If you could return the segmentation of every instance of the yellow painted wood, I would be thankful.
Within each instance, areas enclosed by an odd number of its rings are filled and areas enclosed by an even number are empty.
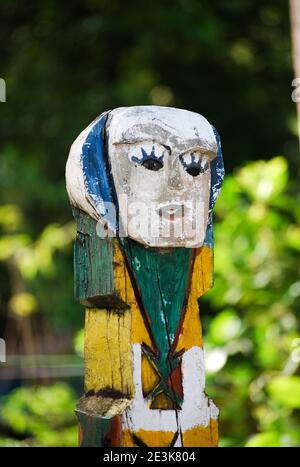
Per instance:
[[[85,391],[97,391],[105,389],[112,389],[127,394],[133,394],[132,363],[131,340],[131,332],[132,310],[118,311],[102,309],[90,308],[86,310],[84,355],[85,353]],[[120,295],[121,299],[130,306],[137,308],[133,291],[123,256],[117,240],[114,240],[114,261],[113,268],[115,289],[116,293]]]
[[[199,250],[196,255],[193,272],[192,283],[192,288],[197,298],[201,297],[204,293],[212,287],[213,283],[213,250],[207,246],[202,246]]]
[[[202,329],[199,310],[198,298],[204,294],[208,289],[212,287],[213,277],[213,252],[209,247],[205,246],[200,248],[196,255],[192,276],[189,296],[183,324],[176,348],[176,351],[187,350],[194,346],[202,347]]]
[[[218,420],[214,419],[211,419],[209,424],[207,427],[199,426],[186,431],[182,433],[183,445],[185,447],[218,447]]]
[[[218,420],[212,418],[207,426],[198,426],[186,431],[182,433],[182,441],[183,447],[218,447]],[[169,431],[153,431],[139,430],[135,435],[145,444],[150,447],[169,447],[174,437],[174,433]],[[130,430],[125,430],[123,434],[123,447],[135,447],[136,445],[134,441]]]
[[[114,251],[113,264],[114,284],[116,293],[120,295],[121,299],[127,304],[127,288],[126,284],[129,278],[126,269],[125,261],[117,239],[114,239],[114,246],[113,244]]]
[[[134,392],[131,350],[131,315],[130,310],[126,310],[121,313],[111,310],[87,309],[85,323],[85,343],[84,347],[85,359],[85,387],[86,391],[98,391],[104,389],[112,389],[130,396]]]
[[[181,331],[176,348],[176,352],[180,352],[182,350],[187,350],[194,346],[202,347],[202,330],[199,311],[198,303],[194,296],[191,294],[188,300],[188,303]]]
[[[142,386],[143,394],[146,396],[157,384],[160,380],[159,376],[155,369],[149,360],[145,355],[142,355]]]
[[[174,403],[170,397],[165,394],[166,393],[161,392],[152,400],[150,408],[153,410],[173,410],[176,408]]]
[[[132,343],[144,343],[150,347],[151,349],[152,347],[152,343],[141,313],[139,309],[136,304],[134,304],[131,309],[132,313]]]
[[[134,290],[132,286],[131,280],[126,267],[122,252],[119,245],[116,240],[114,247],[114,274],[116,291],[120,294],[120,297],[131,307],[132,323],[132,327],[131,340],[132,344],[137,343],[144,343],[151,347],[152,345],[151,340],[135,298]]]
[[[135,435],[145,444],[150,447],[169,447],[174,437],[174,433],[167,431],[153,431],[139,430]],[[137,447],[133,439],[132,434],[129,430],[125,430],[123,434],[123,447]]]

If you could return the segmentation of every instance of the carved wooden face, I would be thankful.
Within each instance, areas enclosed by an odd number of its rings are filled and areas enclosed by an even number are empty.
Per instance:
[[[108,137],[108,152],[114,183],[119,205],[119,213],[124,235],[128,234],[132,239],[153,247],[195,247],[203,245],[208,221],[211,176],[210,163],[217,155],[217,143],[212,127],[205,118],[198,114],[184,110],[153,106],[142,106],[116,109],[111,112],[106,126]]]

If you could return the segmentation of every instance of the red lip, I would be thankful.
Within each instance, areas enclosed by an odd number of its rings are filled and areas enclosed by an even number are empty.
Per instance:
[[[170,204],[162,207],[158,209],[159,214],[160,218],[163,218],[171,222],[174,222],[179,219],[182,218],[183,214],[183,205],[179,204]]]

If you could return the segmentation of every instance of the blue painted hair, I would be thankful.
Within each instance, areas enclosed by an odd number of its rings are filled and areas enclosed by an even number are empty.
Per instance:
[[[209,213],[209,217],[207,229],[204,244],[212,248],[213,248],[213,208],[219,194],[224,178],[225,172],[223,158],[222,153],[221,142],[219,134],[216,129],[212,126],[216,138],[217,144],[217,156],[211,163],[211,185],[210,192]]]
[[[81,156],[83,175],[85,188],[89,196],[93,201],[94,207],[103,220],[107,222],[110,228],[115,232],[116,228],[111,219],[109,219],[109,213],[105,206],[105,203],[113,203],[112,188],[110,178],[108,172],[108,162],[104,145],[104,135],[108,112],[105,112],[98,117],[92,125],[90,130],[82,147],[82,152]]]

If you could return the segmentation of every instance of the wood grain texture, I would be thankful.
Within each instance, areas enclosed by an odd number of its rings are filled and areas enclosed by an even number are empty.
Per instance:
[[[123,434],[123,447],[173,447],[178,439],[178,434],[171,431],[151,431],[141,430],[137,433],[133,433],[126,429]]]
[[[95,309],[86,309],[85,332],[85,345],[84,349],[85,361],[85,394],[80,400],[76,408],[82,412],[100,416],[110,417],[122,413],[130,403],[133,397],[134,389],[133,385],[132,372],[131,345],[130,341],[131,327],[131,317],[130,310],[126,310],[121,314],[111,310],[107,311]]]
[[[122,445],[122,434],[121,417],[117,416],[110,419],[101,418],[77,412],[77,416],[79,424],[79,447],[117,447]]]
[[[162,345],[153,344],[153,323],[149,324],[141,311],[141,303],[137,296],[143,288],[153,286],[151,272],[156,271],[162,281],[167,277],[177,277],[176,272],[182,262],[177,252],[176,263],[172,262],[172,274],[165,268],[164,259],[153,259],[154,250],[143,252],[144,256],[132,255],[137,249],[131,250],[131,260],[144,265],[140,269],[147,276],[143,278],[144,284],[140,289],[141,281],[128,272],[120,245],[115,239],[112,243],[114,289],[122,301],[127,303],[131,308],[122,310],[91,308],[86,308],[85,341],[85,394],[80,400],[77,408],[79,417],[85,417],[85,423],[81,423],[82,445],[100,445],[137,446],[216,446],[218,437],[216,409],[210,411],[209,407],[211,403],[205,396],[201,396],[204,386],[201,373],[193,380],[194,369],[190,369],[191,363],[184,365],[185,390],[182,385],[181,365],[170,365],[170,348],[175,345],[174,354],[183,354],[185,361],[191,361],[187,351],[192,350],[191,358],[197,368],[197,353],[193,350],[202,347],[202,337],[198,298],[212,286],[212,249],[205,247],[195,250],[186,265],[193,259],[189,280],[180,281],[181,286],[189,283],[189,287],[185,286],[187,297],[186,311],[183,313],[184,300],[180,299],[177,306],[181,313],[175,315],[171,313],[165,324],[172,324],[164,333],[172,332],[173,339],[165,341]],[[147,404],[149,412],[145,413],[140,409],[135,415],[133,402],[138,395],[133,376],[132,346],[136,341],[143,347],[158,349],[166,360],[165,374],[155,364],[155,360],[149,359],[147,354],[141,351],[141,366],[140,371],[142,398]],[[153,314],[160,302],[150,300],[155,294],[154,289],[149,289],[147,303],[151,308],[150,316],[155,318]],[[127,415],[131,419],[136,416],[140,418],[140,429],[128,428],[126,423]],[[172,289],[159,288],[160,299],[169,297],[173,301],[174,281]],[[120,430],[113,429],[115,416],[120,416],[121,424]],[[164,413],[157,427],[155,413]],[[177,414],[179,422],[171,422],[170,413]],[[178,404],[180,400],[185,401],[181,411]],[[193,399],[197,405],[193,410]],[[112,438],[108,442],[108,433]],[[111,422],[104,422],[103,417]],[[194,400],[193,393],[198,394]],[[152,413],[153,423],[151,428]]]
[[[183,432],[181,435],[177,432],[167,431],[151,431],[141,430],[134,434],[128,430],[125,430],[123,434],[123,447],[200,447],[218,447],[218,421],[213,419],[212,419],[208,426],[199,426]]]
[[[77,226],[77,232],[74,250],[75,297],[81,303],[86,306],[91,307],[120,310],[128,308],[128,305],[120,298],[118,287],[122,273],[114,262],[114,247],[116,240],[110,237],[100,238],[97,234],[97,222],[81,210],[74,208],[73,213]]]
[[[197,250],[195,258],[193,271],[187,306],[183,322],[178,337],[176,352],[182,352],[183,350],[187,350],[194,346],[202,347],[202,330],[198,300],[203,294],[213,286],[213,250],[205,245]]]
[[[207,426],[199,426],[183,432],[182,439],[183,437],[183,445],[186,447],[217,447],[219,438],[218,433],[218,420],[212,418]]]
[[[97,236],[96,221],[80,210],[73,210],[77,226],[74,261],[75,265],[75,297],[86,306],[84,356],[85,354],[85,393],[80,399],[77,405],[77,412],[94,416],[111,417],[123,413],[133,397],[134,390],[132,372],[131,337],[131,316],[130,305],[126,303],[127,298],[126,275],[126,269],[123,256],[115,238],[101,238]]]

